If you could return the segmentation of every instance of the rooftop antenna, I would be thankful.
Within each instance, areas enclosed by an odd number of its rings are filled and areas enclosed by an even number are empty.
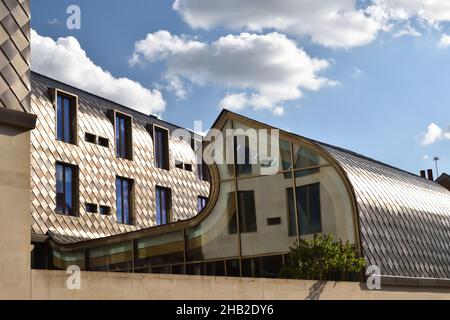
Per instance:
[[[437,156],[436,155],[433,159],[433,161],[435,162],[436,168],[436,172],[438,178],[439,176],[438,165],[438,161],[441,159]]]

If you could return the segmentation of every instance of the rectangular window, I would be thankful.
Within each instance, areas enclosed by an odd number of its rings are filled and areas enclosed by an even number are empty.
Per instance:
[[[117,215],[117,219],[118,223],[123,224],[131,224],[132,218],[132,201],[133,181],[125,178],[117,177],[116,180],[116,193]]]
[[[131,127],[132,125],[132,121],[130,117],[120,114],[116,113],[115,119],[116,133],[115,131],[116,139],[116,156],[125,159],[132,160],[132,131]]]
[[[57,93],[57,104],[56,108],[57,116],[57,139],[67,143],[76,144],[76,128],[77,124],[76,119],[76,98],[64,95]]]
[[[239,229],[241,233],[257,232],[256,214],[255,205],[254,191],[238,191],[237,193],[238,199],[239,224]]]
[[[198,212],[202,211],[206,206],[207,202],[207,198],[202,196],[198,196],[197,207]]]
[[[154,126],[154,145],[155,167],[162,169],[169,170],[169,158],[168,135],[168,131],[162,128]]]
[[[235,148],[234,157],[236,169],[236,174],[238,177],[244,175],[248,175],[252,173],[252,166],[250,156],[250,140],[248,136],[240,136],[234,138]]]
[[[296,188],[297,205],[299,220],[299,225],[300,235],[314,234],[322,232],[321,217],[320,192],[320,183],[313,184],[299,187]]]
[[[70,165],[60,163],[56,163],[56,213],[69,216],[77,216],[77,182],[78,176],[77,167]]]
[[[170,214],[171,216],[171,190],[167,188],[157,186],[156,189],[156,224],[158,225],[162,225],[170,223],[171,219]]]

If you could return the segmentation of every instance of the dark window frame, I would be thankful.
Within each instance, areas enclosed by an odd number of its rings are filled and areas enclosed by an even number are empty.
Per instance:
[[[161,169],[169,171],[170,169],[170,147],[169,130],[166,128],[157,125],[153,125],[153,144],[154,150],[153,154],[154,156],[154,163],[155,167]],[[159,137],[156,133],[160,133],[163,135],[161,139],[162,145],[162,149],[161,149],[158,141]]]
[[[172,213],[172,190],[169,188],[161,186],[155,186],[155,203],[156,225],[158,226],[172,223],[173,218]],[[161,207],[164,200],[165,208]],[[163,212],[166,215],[163,218]]]
[[[114,126],[116,157],[122,159],[133,161],[133,119],[130,115],[114,110]],[[123,123],[123,137],[121,127],[122,127],[121,123]]]
[[[128,225],[133,225],[134,221],[134,181],[135,180],[120,176],[116,176],[116,219],[119,224]],[[128,221],[125,221],[125,208],[124,193],[125,195],[124,188],[124,182],[128,182],[128,188],[127,192],[128,196]],[[121,216],[119,218],[119,196],[118,183],[120,180],[120,193],[121,205],[120,212]]]
[[[55,213],[61,215],[75,217],[79,216],[79,180],[79,169],[77,165],[75,165],[63,162],[57,161],[55,165],[56,192],[56,206]],[[66,171],[69,167],[71,170],[71,195],[72,209],[72,213],[68,212],[67,204],[66,200],[67,196]],[[62,196],[63,199],[62,204],[62,211],[59,210],[60,205],[57,203],[61,200],[58,199],[58,166],[62,167],[63,172],[62,175],[62,181],[61,181],[63,189]]]
[[[62,142],[75,145],[78,145],[78,96],[72,94],[59,89],[53,89],[54,100],[55,118],[56,127],[55,128],[55,134],[56,140]],[[65,117],[65,112],[64,103],[65,99],[69,101],[69,105],[70,111],[69,120],[70,124],[66,124]],[[69,125],[69,137],[65,137],[66,126]],[[63,99],[61,104],[61,106],[59,102],[60,98]],[[60,136],[60,131],[62,132],[62,136]]]

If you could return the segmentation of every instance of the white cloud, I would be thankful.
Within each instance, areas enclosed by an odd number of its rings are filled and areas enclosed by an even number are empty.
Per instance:
[[[438,29],[443,22],[450,22],[450,1],[444,0],[325,0],[318,1],[306,0],[199,0],[175,0],[173,7],[191,27],[209,29],[220,26],[236,30],[244,29],[259,32],[265,29],[273,29],[290,35],[307,36],[314,42],[327,47],[338,48],[348,48],[367,44],[374,40],[380,31],[391,31],[394,37],[406,36],[418,36],[422,34],[409,24],[414,20],[418,20],[423,27],[432,27]]]
[[[435,26],[441,22],[450,21],[450,2],[446,0],[375,0],[376,5],[384,7],[387,13],[391,19],[400,20],[405,20],[413,18],[418,18],[423,20],[427,23]]]
[[[303,0],[214,0],[175,0],[173,7],[191,27],[209,29],[219,26],[223,26],[233,29],[239,29],[244,28],[251,31],[261,31],[265,29],[275,29],[283,33],[310,36],[313,42],[329,47],[336,47],[341,48],[352,47],[366,44],[372,41],[381,27],[380,22],[365,14],[364,10],[355,8],[356,0],[323,0],[319,1]]]
[[[443,35],[442,35],[439,42],[439,46],[442,48],[446,48],[450,46],[450,35],[445,34]]]
[[[85,51],[81,47],[77,39],[73,37],[60,38],[56,41],[48,37],[41,36],[32,29],[31,37],[32,55],[32,69],[35,71],[82,89],[93,93],[147,114],[153,113],[158,114],[164,111],[166,104],[159,90],[151,90],[144,87],[140,84],[127,78],[117,78],[113,76],[107,71],[98,66],[87,56]]]
[[[428,127],[426,133],[422,134],[420,138],[419,137],[419,142],[424,145],[429,145],[437,142],[438,141],[446,139],[446,140],[450,140],[450,129],[448,130],[444,130],[434,123],[431,123]]]
[[[162,59],[167,63],[167,79],[173,78],[182,79],[196,85],[215,84],[230,89],[235,92],[229,94],[220,102],[220,106],[238,110],[248,107],[270,110],[278,115],[282,113],[280,104],[286,101],[293,100],[300,98],[303,90],[317,90],[325,86],[335,85],[337,83],[317,75],[329,66],[328,61],[311,58],[291,40],[284,35],[275,32],[264,35],[244,33],[222,37],[216,41],[209,44],[183,37],[172,36],[166,31],[159,31],[147,36],[144,40],[137,42],[131,64],[141,63],[145,61],[152,62]]]
[[[405,28],[401,29],[393,35],[396,38],[404,36],[420,37],[423,35],[419,32],[409,24],[407,24]]]

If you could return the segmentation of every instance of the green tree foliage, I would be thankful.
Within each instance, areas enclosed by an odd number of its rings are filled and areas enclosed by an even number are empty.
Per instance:
[[[359,257],[358,253],[354,246],[348,242],[343,244],[341,241],[334,241],[332,235],[315,235],[312,240],[299,239],[290,250],[286,263],[281,270],[279,276],[283,278],[318,280],[330,280],[331,275],[357,273],[364,269],[365,264],[365,260]]]

